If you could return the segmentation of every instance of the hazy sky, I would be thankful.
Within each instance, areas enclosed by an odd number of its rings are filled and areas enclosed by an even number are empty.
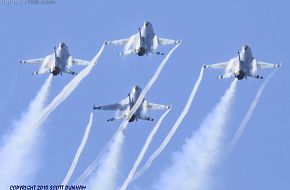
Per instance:
[[[5,5],[0,1],[0,15],[1,21],[0,38],[1,85],[0,94],[0,137],[4,136],[13,124],[26,109],[44,82],[48,75],[32,76],[32,72],[36,71],[39,67],[35,65],[26,65],[18,63],[19,59],[43,57],[53,51],[53,47],[62,41],[68,45],[71,55],[77,58],[91,60],[105,40],[121,39],[136,33],[144,21],[148,20],[152,23],[157,35],[165,38],[182,39],[183,43],[173,54],[157,81],[148,94],[147,99],[152,102],[166,104],[173,103],[173,108],[163,123],[155,139],[149,149],[149,154],[158,146],[174,123],[186,102],[202,65],[225,61],[237,55],[237,50],[246,43],[252,48],[253,54],[258,60],[274,63],[283,63],[282,67],[273,77],[266,88],[256,109],[246,128],[245,132],[232,153],[213,170],[215,178],[213,189],[255,190],[290,189],[290,154],[289,150],[290,142],[290,102],[289,72],[290,48],[290,21],[289,2],[285,0],[269,1],[256,0],[232,1],[228,0],[212,1],[132,1],[66,1],[56,0],[54,5]],[[99,62],[90,74],[62,105],[48,118],[43,127],[43,132],[39,141],[41,148],[41,167],[35,179],[35,184],[59,184],[64,178],[83,135],[94,103],[100,105],[114,103],[126,97],[132,86],[136,84],[143,88],[151,77],[164,57],[153,55],[141,57],[134,55],[119,58],[117,54],[122,51],[121,47],[107,46]],[[214,106],[230,84],[231,80],[216,80],[216,76],[220,75],[223,71],[206,70],[199,90],[188,114],[170,143],[148,172],[131,185],[129,189],[150,189],[157,180],[161,171],[168,167],[173,153],[179,150],[184,142],[199,126],[207,114]],[[114,116],[113,112],[94,111],[94,119],[88,143],[72,178],[73,182],[90,163],[119,126],[120,122],[106,123],[107,119]],[[155,123],[140,121],[130,123],[126,135],[118,183],[123,182],[151,130]],[[254,79],[238,81],[237,91],[228,128],[225,135],[227,140],[231,138],[247,111],[262,81]],[[71,80],[73,76],[65,75],[54,77],[49,102]],[[147,113],[157,120],[163,113],[156,111]],[[270,70],[259,70],[258,73],[265,77],[270,74]],[[159,51],[167,53],[171,47],[160,47]],[[73,70],[80,71],[82,67],[73,67]]]

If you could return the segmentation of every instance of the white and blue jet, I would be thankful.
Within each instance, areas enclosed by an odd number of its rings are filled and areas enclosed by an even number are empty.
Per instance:
[[[263,62],[258,60],[253,57],[251,49],[248,45],[244,45],[240,51],[238,51],[238,56],[233,58],[226,62],[216,63],[217,64],[204,65],[204,68],[223,69],[225,69],[225,74],[216,78],[219,79],[234,77],[238,79],[238,80],[247,79],[248,77],[252,78],[263,79],[263,76],[259,75],[256,74],[257,69],[277,68],[281,66],[281,64],[274,64]]]
[[[59,47],[54,47],[54,53],[50,54],[43,58],[20,60],[20,63],[31,64],[40,64],[41,66],[39,70],[35,72],[31,73],[34,75],[38,74],[51,73],[55,76],[59,74],[65,73],[74,75],[78,74],[70,69],[74,65],[80,65],[85,66],[87,65],[91,62],[89,61],[72,58],[65,43],[61,43],[57,46]]]
[[[130,111],[134,106],[136,103],[142,91],[142,90],[139,86],[135,85],[132,89],[131,91],[126,98],[122,100],[118,103],[107,105],[102,106],[98,106],[94,105],[92,109],[101,110],[113,110],[117,112],[116,116],[107,120],[109,123],[109,121],[122,120],[128,119],[128,115]],[[141,104],[137,110],[132,116],[129,121],[130,122],[137,121],[138,119],[143,120],[149,121],[153,121],[155,120],[145,115],[146,111],[149,110],[166,110],[171,108],[171,105],[164,105],[152,103],[148,103],[147,100],[143,99]]]
[[[160,45],[170,45],[177,44],[181,42],[181,40],[174,40],[162,38],[157,37],[150,22],[146,21],[142,27],[141,29],[139,26],[139,32],[135,34],[128,38],[119,40],[109,41],[105,42],[105,44],[115,45],[119,45],[124,46],[124,50],[118,55],[127,55],[132,53],[136,53],[139,56],[147,55],[150,53],[161,55],[165,55],[157,50],[159,44]]]

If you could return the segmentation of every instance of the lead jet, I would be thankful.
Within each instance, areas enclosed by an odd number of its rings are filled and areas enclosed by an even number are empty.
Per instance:
[[[109,123],[109,121],[122,120],[128,119],[128,115],[129,113],[136,103],[142,91],[142,89],[138,86],[134,86],[131,91],[126,98],[122,100],[118,103],[107,105],[102,106],[98,106],[94,105],[92,109],[101,110],[114,110],[118,112],[117,116],[114,117],[107,120]],[[148,103],[147,100],[143,99],[141,104],[138,108],[137,110],[132,116],[129,121],[130,122],[137,121],[138,119],[142,120],[153,121],[155,120],[143,114],[148,110],[166,110],[171,108],[171,105],[163,105],[152,103]]]
[[[132,53],[136,53],[139,56],[148,55],[148,53],[151,53],[160,55],[164,55],[165,54],[158,51],[157,50],[158,45],[168,45],[177,44],[181,42],[180,40],[174,40],[162,38],[157,37],[150,22],[146,21],[142,27],[141,29],[139,26],[139,32],[135,34],[128,38],[119,40],[109,41],[105,42],[105,44],[115,45],[119,45],[124,46],[124,50],[118,55],[127,55]]]
[[[225,74],[218,77],[216,78],[219,79],[234,77],[238,79],[238,80],[247,79],[248,77],[260,79],[263,79],[263,76],[259,75],[256,74],[257,69],[276,68],[280,67],[282,65],[280,64],[274,64],[263,62],[258,60],[253,57],[251,49],[248,45],[244,45],[240,51],[238,51],[238,56],[233,58],[230,60],[226,62],[219,63],[208,65],[204,65],[204,68],[223,69],[225,69]]]
[[[73,58],[72,57],[69,53],[67,45],[65,43],[61,43],[57,46],[59,47],[54,47],[54,52],[43,58],[33,59],[24,60],[20,60],[20,63],[31,64],[39,64],[41,65],[40,70],[37,71],[32,73],[34,75],[38,74],[51,73],[55,76],[59,74],[65,73],[69,74],[76,75],[77,73],[71,70],[72,65],[84,65],[82,66],[88,65],[91,61],[87,61]]]

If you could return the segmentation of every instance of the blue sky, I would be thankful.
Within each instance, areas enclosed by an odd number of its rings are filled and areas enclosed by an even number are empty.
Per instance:
[[[0,136],[4,135],[25,110],[40,88],[48,75],[32,76],[32,72],[38,69],[38,66],[19,64],[18,59],[42,57],[52,52],[54,46],[63,41],[68,45],[71,55],[83,59],[92,59],[104,41],[127,37],[136,32],[146,19],[151,21],[157,34],[161,37],[184,40],[182,44],[174,53],[147,97],[149,101],[166,104],[172,103],[174,107],[163,123],[149,150],[149,154],[158,146],[177,118],[186,102],[202,65],[228,60],[236,55],[237,50],[244,44],[249,44],[257,60],[284,64],[268,84],[243,136],[230,156],[224,160],[213,172],[216,177],[214,189],[290,189],[290,168],[289,137],[290,130],[289,105],[290,89],[289,82],[290,21],[289,2],[285,0],[267,1],[258,0],[254,2],[249,0],[239,1],[222,0],[218,1],[190,1],[186,2],[148,1],[141,2],[133,1],[107,1],[67,2],[56,0],[56,5],[0,5],[1,28],[0,43],[0,61],[2,65],[0,99],[0,117],[1,121]],[[35,180],[35,184],[59,184],[65,175],[83,135],[93,104],[105,104],[117,102],[126,96],[134,84],[144,87],[164,57],[154,55],[142,57],[133,55],[126,57],[117,57],[122,48],[109,46],[105,49],[98,64],[91,73],[61,106],[48,118],[43,127],[43,134],[39,140],[42,148],[40,151],[42,166]],[[188,114],[174,137],[165,150],[146,174],[128,188],[133,189],[138,187],[149,189],[164,168],[168,166],[173,152],[178,151],[186,138],[197,129],[204,118],[217,102],[229,85],[231,80],[215,80],[222,71],[207,70],[199,90]],[[76,179],[92,160],[117,129],[119,123],[107,123],[106,119],[114,116],[112,112],[96,112],[94,116],[94,124],[86,147],[72,179]],[[127,175],[154,123],[138,121],[130,124],[126,137],[122,160],[120,184]],[[237,92],[226,137],[232,137],[262,82],[258,80],[251,79],[238,82]],[[53,78],[53,86],[50,93],[50,100],[71,80],[72,76],[65,75]],[[150,112],[149,115],[157,119],[162,112]],[[266,76],[271,72],[268,70],[259,70],[259,74]],[[160,51],[168,52],[171,47],[160,47]],[[73,67],[78,71],[82,68]]]

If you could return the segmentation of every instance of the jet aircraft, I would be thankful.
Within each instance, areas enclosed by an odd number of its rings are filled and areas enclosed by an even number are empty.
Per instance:
[[[224,74],[216,78],[220,79],[232,77],[236,77],[238,80],[247,79],[248,77],[260,79],[263,79],[263,76],[259,75],[256,74],[257,69],[276,68],[280,67],[282,65],[280,64],[274,64],[263,62],[258,60],[253,57],[251,49],[248,45],[244,45],[240,51],[238,51],[238,56],[233,58],[230,60],[226,62],[219,63],[207,65],[204,65],[204,68],[222,69],[226,69]]]
[[[148,55],[148,53],[151,53],[160,55],[164,55],[165,54],[158,51],[157,50],[158,45],[168,45],[177,44],[181,42],[180,40],[174,40],[162,38],[157,37],[150,22],[146,21],[142,27],[141,29],[139,26],[139,32],[135,34],[128,38],[119,40],[109,41],[105,42],[105,44],[115,45],[119,45],[124,46],[124,50],[118,55],[127,55],[132,53],[136,53],[139,56]]]
[[[98,106],[94,105],[92,109],[101,110],[114,110],[120,113],[116,116],[112,118],[107,120],[109,123],[109,121],[122,120],[128,119],[128,114],[132,108],[133,108],[137,101],[142,91],[143,90],[137,85],[133,87],[131,91],[126,98],[122,100],[118,103],[107,105],[102,106]],[[171,108],[171,105],[164,105],[152,103],[148,103],[147,100],[143,99],[141,104],[137,110],[132,116],[129,121],[130,122],[137,121],[138,119],[142,120],[153,121],[155,120],[143,114],[148,110],[166,110]]]
[[[39,70],[35,72],[31,73],[34,75],[38,74],[51,73],[55,76],[56,75],[64,73],[75,75],[77,74],[77,73],[71,70],[72,65],[84,65],[82,66],[88,65],[91,61],[87,61],[73,58],[72,57],[69,53],[67,45],[65,43],[61,43],[57,46],[59,47],[54,47],[54,53],[53,53],[49,55],[44,58],[32,59],[24,60],[20,60],[20,63],[31,64],[40,64],[41,66]]]

